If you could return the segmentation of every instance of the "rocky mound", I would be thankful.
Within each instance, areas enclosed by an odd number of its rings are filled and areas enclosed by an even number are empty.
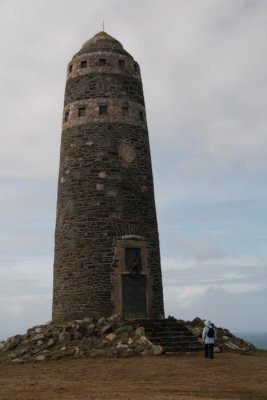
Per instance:
[[[62,324],[55,324],[51,322],[28,329],[25,334],[12,336],[5,341],[0,342],[0,362],[6,361],[16,363],[23,363],[31,361],[36,361],[55,360],[63,358],[100,357],[128,357],[140,355],[159,355],[163,353],[163,348],[159,345],[155,345],[146,337],[144,328],[136,321],[122,320],[119,315],[115,315],[108,318],[103,317],[96,321],[91,318],[87,318],[80,320],[69,321]],[[241,339],[234,336],[228,329],[217,328],[217,346],[215,350],[219,352],[224,351],[248,352],[257,350],[253,345]],[[201,341],[202,330],[204,326],[204,320],[196,318],[192,321],[182,321],[191,332],[195,336]]]
[[[161,346],[156,346],[147,339],[144,334],[144,328],[139,327],[137,323],[119,319],[119,315],[115,315],[108,318],[101,318],[96,321],[90,318],[86,318],[82,320],[71,321],[61,324],[55,324],[51,322],[28,329],[26,333],[22,335],[15,335],[0,343],[0,361],[9,361],[15,363],[23,363],[31,361],[37,361],[54,360],[69,357],[79,358],[82,357],[97,357],[101,356],[110,357],[128,357],[136,355],[159,355],[163,351]]]
[[[247,352],[251,351],[255,351],[258,349],[254,345],[242,339],[235,336],[228,330],[220,327],[216,327],[217,337],[217,346],[215,350],[218,352],[226,351]],[[201,341],[203,326],[204,328],[205,321],[197,317],[192,321],[184,321],[188,329]]]

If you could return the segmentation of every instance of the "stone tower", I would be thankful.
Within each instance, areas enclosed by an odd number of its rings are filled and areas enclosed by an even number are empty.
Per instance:
[[[57,214],[55,238],[54,284],[53,297],[53,321],[58,322],[68,319],[79,319],[89,316],[97,318],[119,313],[126,318],[164,318],[164,312],[158,232],[154,196],[153,181],[145,106],[139,65],[117,40],[104,32],[100,32],[84,44],[79,52],[75,54],[68,66],[65,94],[58,189]]]

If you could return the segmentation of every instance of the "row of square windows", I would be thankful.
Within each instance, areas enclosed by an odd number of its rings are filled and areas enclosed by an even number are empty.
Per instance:
[[[100,58],[99,57],[97,66],[103,66],[107,65],[107,59],[105,58]],[[82,69],[87,68],[88,65],[87,60],[82,60],[80,63],[80,68]],[[125,60],[119,58],[118,63],[119,68],[123,69],[125,66]],[[71,63],[69,66],[69,73],[72,73],[73,69],[73,65]],[[134,64],[134,68],[135,72],[138,72],[138,66],[135,62]]]
[[[106,105],[99,105],[99,115],[108,115],[108,106]],[[77,111],[78,118],[79,117],[87,116],[86,115],[86,107],[79,107]],[[121,107],[121,115],[124,116],[128,116],[129,114],[129,107],[123,106],[125,107]],[[143,111],[139,111],[139,119],[140,121],[144,121],[144,115]],[[66,111],[64,117],[64,122],[67,122],[69,118],[69,111]]]

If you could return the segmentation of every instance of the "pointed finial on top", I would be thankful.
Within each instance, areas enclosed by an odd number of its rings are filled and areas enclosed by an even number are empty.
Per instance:
[[[104,20],[103,21],[103,33],[105,31]]]

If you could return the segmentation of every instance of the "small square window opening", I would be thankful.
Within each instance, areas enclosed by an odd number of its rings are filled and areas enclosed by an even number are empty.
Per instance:
[[[124,116],[128,116],[129,112],[129,108],[124,106],[123,108],[122,106],[122,115]]]
[[[67,122],[69,117],[69,111],[67,111],[66,113],[65,111],[64,122]]]
[[[144,115],[142,111],[139,111],[139,120],[144,121]]]
[[[82,60],[80,64],[81,69],[82,68],[86,68],[87,66],[87,60]]]
[[[107,60],[104,58],[100,58],[98,61],[98,65],[101,66],[103,66],[107,64]]]
[[[108,113],[108,106],[106,105],[100,105],[99,108],[99,115],[107,115]]]
[[[120,68],[124,68],[125,66],[125,60],[119,60],[119,66]]]
[[[73,69],[73,65],[71,65],[73,64],[69,65],[69,73],[71,73]]]
[[[86,108],[85,107],[81,107],[79,108],[78,109],[78,117],[82,117],[86,115]]]

